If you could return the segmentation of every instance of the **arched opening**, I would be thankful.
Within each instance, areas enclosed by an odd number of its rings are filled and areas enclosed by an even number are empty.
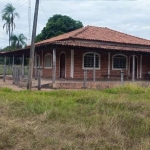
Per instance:
[[[94,56],[95,58],[95,67],[96,69],[100,69],[100,55],[97,53],[95,53],[95,56],[93,52],[86,52],[88,53],[84,53],[83,56],[83,61],[82,68],[85,69],[85,68],[88,69],[93,69],[94,67]]]
[[[47,68],[52,68],[52,55],[48,53],[48,54],[45,55],[44,62],[44,67]]]
[[[117,54],[113,56],[112,61],[112,69],[114,70],[118,70],[127,69],[127,56],[126,56],[122,54]]]

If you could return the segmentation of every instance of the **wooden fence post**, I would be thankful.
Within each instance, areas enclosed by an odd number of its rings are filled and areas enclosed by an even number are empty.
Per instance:
[[[12,80],[13,80],[12,84],[14,84],[14,64],[12,67]]]
[[[84,79],[83,88],[86,88],[87,76],[87,69],[84,69]]]
[[[3,80],[5,83],[6,71],[6,65],[4,65],[3,68]]]
[[[124,84],[124,72],[125,71],[121,70],[121,84]]]

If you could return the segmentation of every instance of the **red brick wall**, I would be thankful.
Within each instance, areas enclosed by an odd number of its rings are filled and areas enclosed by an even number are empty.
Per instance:
[[[65,53],[66,57],[66,71],[65,76],[66,74],[66,79],[70,79],[70,74],[71,70],[70,65],[71,67],[71,50],[56,49],[56,78],[59,78],[60,76],[60,68],[59,70],[60,64],[60,57],[61,53]],[[74,78],[77,79],[83,79],[84,75],[84,72],[82,68],[83,54],[91,51],[88,51],[80,49],[81,50],[74,50]],[[101,79],[105,77],[102,75],[107,75],[108,73],[108,53],[106,52],[101,53],[103,52],[94,51],[100,55],[100,69],[96,70],[96,79]],[[43,77],[52,77],[52,68],[44,68],[44,56],[48,53],[53,54],[53,50],[52,49],[47,47],[48,48],[43,49],[43,51],[36,52],[40,55],[40,60],[41,66],[43,69]],[[149,68],[150,61],[149,56],[145,55],[143,55],[142,58],[142,77],[144,78],[146,73],[149,71],[150,71],[150,66]],[[112,59],[113,55],[118,54],[122,54],[124,53],[110,53],[110,75],[120,75],[120,70],[113,70],[112,67]],[[124,70],[126,76],[127,75],[129,74],[129,57],[133,54],[125,54],[127,56],[128,60],[128,65],[126,70]],[[140,78],[140,55],[136,55],[138,58],[138,78]],[[88,70],[87,76],[89,80],[93,78],[93,70]],[[133,74],[130,74],[130,79],[132,75]]]

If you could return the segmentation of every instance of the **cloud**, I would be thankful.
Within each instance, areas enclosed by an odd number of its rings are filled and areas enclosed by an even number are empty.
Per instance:
[[[150,39],[150,21],[149,17],[150,11],[150,1],[146,0],[120,0],[116,1],[110,0],[109,1],[103,0],[79,0],[64,0],[66,1],[58,0],[42,0],[40,5],[39,6],[39,12],[37,30],[37,34],[40,33],[43,28],[46,24],[49,17],[51,17],[55,14],[60,14],[69,16],[76,20],[80,20],[84,25],[92,25],[106,27],[123,32],[144,38]],[[21,1],[15,0],[9,0],[10,3],[13,3],[21,17],[20,20],[15,19],[16,25],[16,29],[14,33],[18,33],[16,34],[22,33],[26,35],[28,38],[28,7],[27,9],[28,4],[27,0],[19,0]],[[8,37],[5,32],[2,28],[4,22],[0,21],[0,35],[1,33],[0,39],[6,39],[4,40],[7,42],[0,42],[0,47],[4,47],[7,46],[8,42],[6,40]],[[6,0],[1,0],[0,11],[3,9],[6,4]],[[33,14],[34,10],[35,0],[32,0],[32,21],[33,19]],[[24,5],[21,4],[24,2]]]

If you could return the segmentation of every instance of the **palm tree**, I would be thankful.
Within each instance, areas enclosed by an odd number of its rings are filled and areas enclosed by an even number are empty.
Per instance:
[[[19,36],[15,35],[11,35],[10,38],[11,43],[12,41],[12,47],[15,49],[19,49],[25,46],[26,46],[26,44],[25,40],[27,40],[27,38],[22,34],[17,35]]]
[[[10,45],[10,25],[11,27],[10,18],[9,17],[5,17],[5,19],[2,19],[6,21],[3,26],[3,29],[6,28],[6,33],[9,34],[9,47]]]
[[[18,17],[19,19],[19,15],[16,11],[15,13],[15,9],[11,3],[7,3],[9,4],[5,5],[4,9],[2,11],[2,20],[5,20],[6,21],[3,27],[3,30],[6,26],[6,33],[8,34],[9,32],[9,47],[10,45],[10,37],[13,32],[14,28],[15,30],[15,25],[14,21],[15,17]]]

